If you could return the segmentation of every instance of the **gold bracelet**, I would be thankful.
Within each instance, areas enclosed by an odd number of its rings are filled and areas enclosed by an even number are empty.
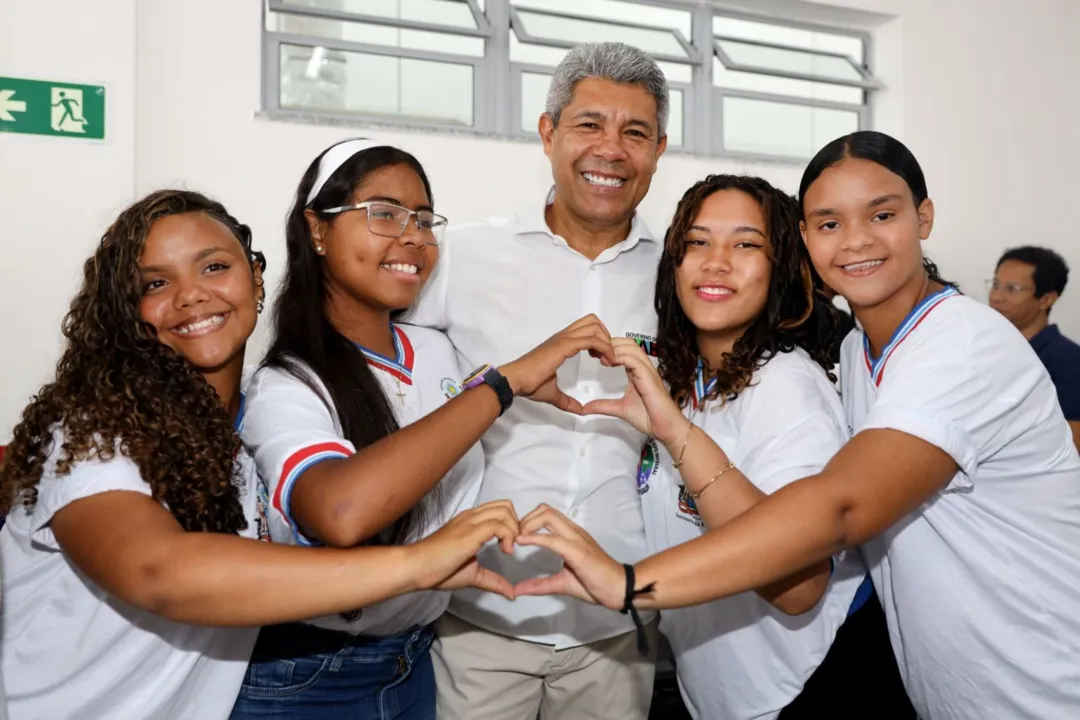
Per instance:
[[[692,499],[696,501],[707,488],[726,472],[735,468],[735,464],[732,460],[729,464],[715,474],[696,492],[692,491],[690,493]]]
[[[693,421],[689,419],[689,427],[678,458],[679,459],[673,460],[673,466],[675,469],[679,469],[683,463],[683,457],[694,427]]]

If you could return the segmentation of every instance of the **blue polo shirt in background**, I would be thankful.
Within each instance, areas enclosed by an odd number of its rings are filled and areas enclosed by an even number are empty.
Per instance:
[[[1035,335],[1030,341],[1033,348],[1047,369],[1056,388],[1059,401],[1067,421],[1080,421],[1080,345],[1063,336],[1056,325],[1051,324]]]

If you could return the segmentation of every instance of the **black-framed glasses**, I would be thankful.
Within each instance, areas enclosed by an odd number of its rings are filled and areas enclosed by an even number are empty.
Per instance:
[[[366,210],[368,228],[371,233],[385,237],[398,238],[403,235],[411,219],[415,216],[415,227],[433,244],[440,244],[444,236],[448,218],[427,210],[411,210],[401,206],[380,201],[369,201],[356,204],[326,209],[318,212],[329,214],[336,214],[349,211]]]

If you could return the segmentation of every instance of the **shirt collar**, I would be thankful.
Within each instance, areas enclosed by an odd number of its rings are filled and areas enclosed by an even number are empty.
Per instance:
[[[1037,352],[1044,350],[1051,344],[1060,338],[1061,334],[1056,324],[1049,324],[1031,338],[1030,343],[1033,348]]]
[[[546,209],[554,200],[556,187],[552,186],[548,192],[543,205],[538,210],[524,214],[518,217],[513,227],[515,234],[520,235],[540,234],[550,238],[556,237],[546,222]],[[639,212],[635,211],[633,215],[629,234],[625,241],[624,250],[632,249],[639,241],[657,242],[642,218]]]

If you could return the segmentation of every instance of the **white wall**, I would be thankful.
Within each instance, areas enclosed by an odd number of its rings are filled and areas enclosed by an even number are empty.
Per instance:
[[[285,259],[281,229],[293,190],[308,162],[325,146],[347,136],[372,131],[271,121],[260,117],[261,3],[257,0],[137,0],[84,2],[0,0],[0,74],[63,79],[109,85],[109,135],[104,145],[0,134],[0,217],[19,213],[0,233],[0,300],[5,335],[18,335],[18,353],[6,352],[0,388],[0,442],[7,437],[25,402],[48,373],[57,356],[59,320],[75,286],[78,267],[113,214],[134,195],[164,186],[184,186],[216,196],[253,229],[257,245],[268,254],[272,287]],[[927,251],[974,297],[984,298],[982,283],[1002,247],[1027,241],[1061,248],[1080,277],[1080,241],[1071,236],[1070,200],[1080,194],[1075,169],[1080,163],[1073,127],[1080,108],[1080,46],[1072,36],[1080,26],[1080,4],[1066,0],[826,0],[816,4],[785,0],[753,0],[751,6],[835,22],[855,20],[876,24],[875,71],[889,87],[875,103],[876,127],[904,138],[923,162],[940,221]],[[378,133],[416,154],[430,172],[440,212],[459,222],[521,209],[540,201],[550,182],[550,171],[538,144],[441,134]],[[708,172],[749,172],[761,175],[794,192],[802,168],[670,155],[664,158],[641,210],[655,232],[662,232],[680,194]],[[1067,333],[1080,338],[1080,281],[1055,314]],[[14,166],[35,167],[35,184],[9,169]],[[265,324],[256,339],[257,352],[265,343]],[[877,21],[850,9],[880,13]],[[62,28],[49,22],[67,12]]]
[[[110,219],[133,198],[135,182],[135,0],[95,0],[89,3],[72,0],[0,0],[0,75],[106,86],[106,133],[104,141],[96,141],[0,133],[0,334],[3,338],[0,363],[0,444],[4,444],[28,399],[42,383],[50,379],[61,347],[58,328],[81,278],[81,268]]]

